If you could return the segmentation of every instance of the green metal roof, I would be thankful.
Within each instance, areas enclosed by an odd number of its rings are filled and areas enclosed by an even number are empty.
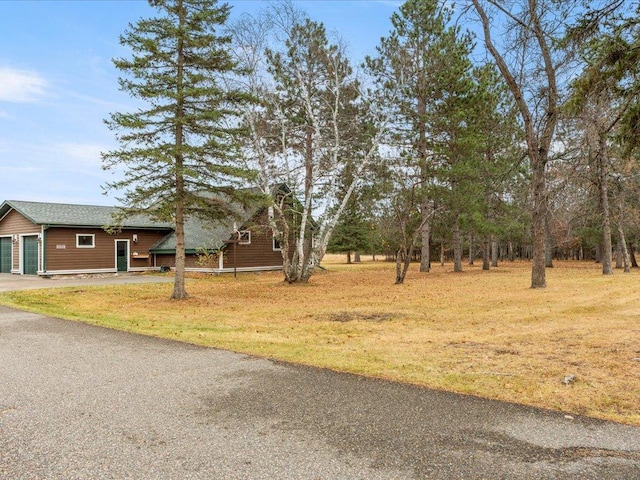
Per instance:
[[[0,219],[6,215],[12,208],[36,225],[63,226],[101,227],[113,224],[113,215],[120,210],[116,207],[85,205],[79,205],[51,203],[8,200],[0,204]],[[171,223],[155,221],[144,215],[135,215],[123,220],[121,226],[125,228],[144,228],[173,229]]]
[[[222,248],[227,240],[232,236],[234,224],[233,220],[229,221],[219,221],[214,224],[208,224],[194,217],[189,217],[185,223],[185,251],[192,253],[199,249],[216,250]],[[176,241],[175,233],[173,231],[157,242],[150,248],[150,252],[155,253],[175,253]]]
[[[245,226],[247,222],[257,214],[262,207],[257,207],[245,209],[236,205],[236,214],[223,220],[208,221],[200,219],[196,217],[188,217],[185,222],[185,250],[189,253],[195,253],[198,249],[217,250],[225,246],[227,241],[231,239],[234,231],[234,226],[241,229]],[[158,254],[163,253],[175,253],[176,241],[175,233],[173,231],[157,242],[150,248],[150,252]]]

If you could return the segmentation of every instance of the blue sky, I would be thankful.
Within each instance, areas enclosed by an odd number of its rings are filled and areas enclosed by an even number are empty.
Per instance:
[[[0,16],[3,20],[0,47],[0,200],[24,200],[105,205],[115,205],[117,194],[103,195],[101,186],[112,177],[101,169],[100,152],[115,147],[114,136],[102,122],[111,112],[132,110],[134,102],[117,88],[118,73],[112,65],[111,58],[128,56],[128,52],[117,40],[129,23],[134,23],[140,18],[153,16],[154,12],[144,0],[2,0],[0,4]],[[308,0],[293,2],[314,20],[323,22],[329,31],[336,31],[348,44],[354,61],[360,62],[366,54],[373,54],[381,36],[387,35],[391,27],[389,18],[401,2],[390,0]],[[231,20],[244,13],[258,12],[265,4],[258,0],[228,1],[233,6]]]

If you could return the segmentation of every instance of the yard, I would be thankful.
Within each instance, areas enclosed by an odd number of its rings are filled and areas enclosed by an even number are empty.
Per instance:
[[[452,273],[452,265],[435,266],[430,274],[420,274],[413,265],[404,285],[394,285],[394,264],[377,261],[346,266],[344,257],[331,256],[324,264],[328,271],[316,274],[307,285],[287,285],[279,272],[272,273],[190,277],[186,287],[192,298],[179,302],[168,300],[173,285],[163,284],[84,288],[77,287],[5,293],[0,298],[2,304],[109,327],[282,360],[558,410],[640,425],[640,270],[603,277],[600,265],[592,263],[558,262],[547,274],[548,287],[544,290],[530,290],[530,266],[529,262],[504,263],[488,272],[469,265],[464,273]]]

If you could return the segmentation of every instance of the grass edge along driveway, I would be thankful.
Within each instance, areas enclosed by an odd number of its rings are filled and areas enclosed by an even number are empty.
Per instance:
[[[325,265],[329,271],[316,274],[307,285],[286,285],[279,273],[208,276],[195,274],[188,282],[189,300],[179,302],[169,300],[171,284],[158,284],[61,288],[4,293],[0,297],[1,304],[57,317],[285,361],[416,384],[422,386],[546,408],[640,426],[640,334],[639,271],[603,276],[599,265],[588,262],[556,262],[555,269],[549,269],[547,290],[529,289],[530,266],[528,262],[505,263],[487,272],[469,265],[463,273],[452,273],[451,265],[437,266],[427,275],[412,270],[404,285],[393,285],[393,264],[373,261],[344,266],[340,257],[333,257]]]

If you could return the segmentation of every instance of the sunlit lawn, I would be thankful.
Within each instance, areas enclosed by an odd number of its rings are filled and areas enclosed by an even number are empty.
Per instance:
[[[325,265],[329,271],[316,274],[307,285],[287,285],[279,273],[274,273],[190,277],[187,285],[191,298],[183,302],[169,301],[171,284],[134,285],[93,288],[63,288],[9,293],[0,297],[1,303],[93,324],[278,359],[565,411],[640,425],[640,271],[603,276],[595,263],[558,263],[547,272],[548,289],[530,290],[530,263],[504,263],[486,273],[477,266],[465,267],[464,273],[452,273],[452,265],[435,266],[430,274],[420,274],[414,265],[404,285],[394,285],[394,264],[368,261],[357,265],[344,265],[344,257],[330,257]],[[575,374],[575,382],[563,384],[564,378]]]

